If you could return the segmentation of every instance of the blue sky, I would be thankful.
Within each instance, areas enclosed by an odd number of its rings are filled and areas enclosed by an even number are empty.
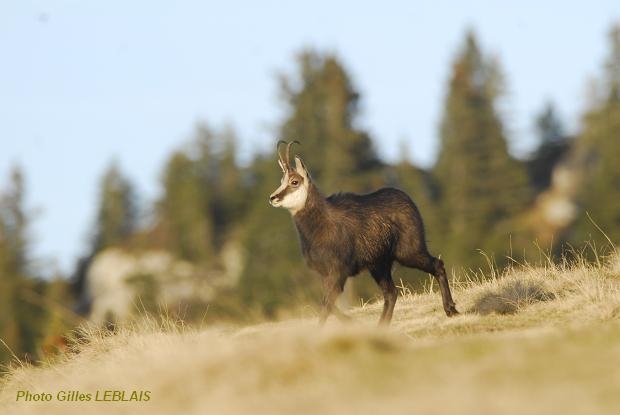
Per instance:
[[[520,155],[533,147],[533,118],[548,100],[554,101],[571,132],[578,130],[589,80],[599,75],[606,52],[606,35],[612,23],[620,21],[620,2],[614,1],[393,1],[174,1],[0,1],[0,186],[5,186],[11,164],[19,163],[26,172],[29,208],[36,213],[31,230],[33,254],[48,275],[57,267],[69,272],[77,255],[85,253],[85,243],[94,219],[99,177],[114,158],[134,182],[145,204],[159,194],[159,177],[167,155],[190,138],[196,122],[203,120],[215,126],[233,124],[241,140],[240,157],[246,160],[255,152],[270,149],[276,139],[275,130],[284,113],[277,91],[277,75],[294,71],[294,57],[304,46],[339,54],[362,95],[362,126],[370,131],[381,154],[389,161],[399,157],[400,141],[407,141],[412,161],[429,167],[436,157],[437,131],[450,65],[467,29],[474,28],[484,52],[498,57],[506,76],[508,92],[503,105],[512,150]]]

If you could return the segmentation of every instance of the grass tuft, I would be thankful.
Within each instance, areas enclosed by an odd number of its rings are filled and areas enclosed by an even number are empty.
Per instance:
[[[474,305],[469,311],[483,315],[487,315],[492,313],[503,314],[512,314],[517,313],[520,309],[538,302],[549,301],[554,299],[555,295],[545,288],[545,284],[541,281],[531,280],[509,280],[499,283],[499,287],[483,293],[475,300]]]

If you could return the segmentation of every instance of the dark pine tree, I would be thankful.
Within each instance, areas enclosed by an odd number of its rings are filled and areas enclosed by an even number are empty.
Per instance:
[[[163,180],[164,195],[160,201],[158,212],[159,226],[162,232],[165,246],[178,257],[196,263],[200,263],[210,260],[214,255],[213,238],[213,225],[210,212],[210,196],[208,187],[209,161],[205,159],[197,161],[184,152],[178,151],[173,154],[168,161],[164,171]]]
[[[99,205],[97,213],[93,252],[97,252],[111,246],[119,246],[124,244],[136,230],[138,215],[134,189],[130,181],[124,176],[117,162],[112,162],[107,170],[102,177],[100,187]]]
[[[28,228],[29,224],[29,216],[25,208],[25,186],[23,173],[19,167],[15,167],[11,172],[9,185],[6,190],[0,193],[0,339],[4,342],[0,346],[0,362],[7,362],[13,358],[13,353],[21,359],[31,359],[36,353],[37,343],[42,334],[46,311],[29,301],[33,297],[40,298],[43,286],[32,277],[30,268]]]
[[[557,164],[567,153],[570,147],[571,142],[570,138],[566,135],[563,125],[552,103],[548,103],[536,120],[536,127],[539,144],[537,148],[529,160],[527,164],[530,183],[535,192],[538,193],[550,187],[553,170]]]
[[[528,201],[527,180],[523,166],[509,155],[504,128],[496,106],[502,84],[497,62],[485,58],[479,48],[474,34],[470,32],[466,37],[464,46],[457,56],[452,69],[440,132],[441,146],[434,172],[439,187],[442,224],[442,252],[449,264],[476,267],[484,264],[485,260],[477,251],[482,250],[492,255],[501,263],[503,256],[498,254],[508,251],[511,228],[508,224],[509,219],[523,208]]]
[[[360,96],[343,66],[334,55],[321,55],[313,51],[305,51],[299,57],[299,77],[281,77],[281,94],[287,107],[287,118],[280,130],[280,138],[289,141],[297,138],[302,144],[301,151],[314,177],[326,192],[332,192],[340,190],[371,190],[373,183],[369,183],[368,176],[374,174],[381,165],[369,134],[358,127],[359,103]],[[299,85],[296,89],[291,85]]]
[[[577,151],[586,163],[586,180],[580,199],[582,210],[571,239],[575,245],[591,239],[598,243],[598,246],[608,245],[607,237],[616,245],[620,243],[620,198],[616,195],[620,187],[620,26],[615,26],[610,32],[610,49],[605,68],[601,93],[593,106],[584,116],[582,133],[577,137],[576,143]],[[604,232],[606,237],[598,228]]]

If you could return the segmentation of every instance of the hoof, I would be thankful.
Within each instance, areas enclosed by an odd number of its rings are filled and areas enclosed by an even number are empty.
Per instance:
[[[391,320],[385,319],[379,319],[378,324],[377,322],[377,327],[386,327],[390,326],[391,322]]]
[[[460,314],[456,309],[455,306],[451,306],[451,307],[445,309],[446,314],[448,317],[452,317],[456,316]]]

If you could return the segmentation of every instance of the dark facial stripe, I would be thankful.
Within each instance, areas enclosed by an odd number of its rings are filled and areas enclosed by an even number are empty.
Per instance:
[[[289,184],[280,192],[274,195],[274,198],[278,200],[283,200],[284,197],[289,194],[294,192],[296,190],[303,185],[304,180],[302,176],[301,176],[295,172],[289,172],[288,182],[290,183],[290,180],[294,178],[296,180],[299,182],[299,186],[293,187]]]
[[[278,200],[283,200],[285,196],[293,192],[295,189],[290,186],[288,186],[284,188],[284,190],[275,195]]]

